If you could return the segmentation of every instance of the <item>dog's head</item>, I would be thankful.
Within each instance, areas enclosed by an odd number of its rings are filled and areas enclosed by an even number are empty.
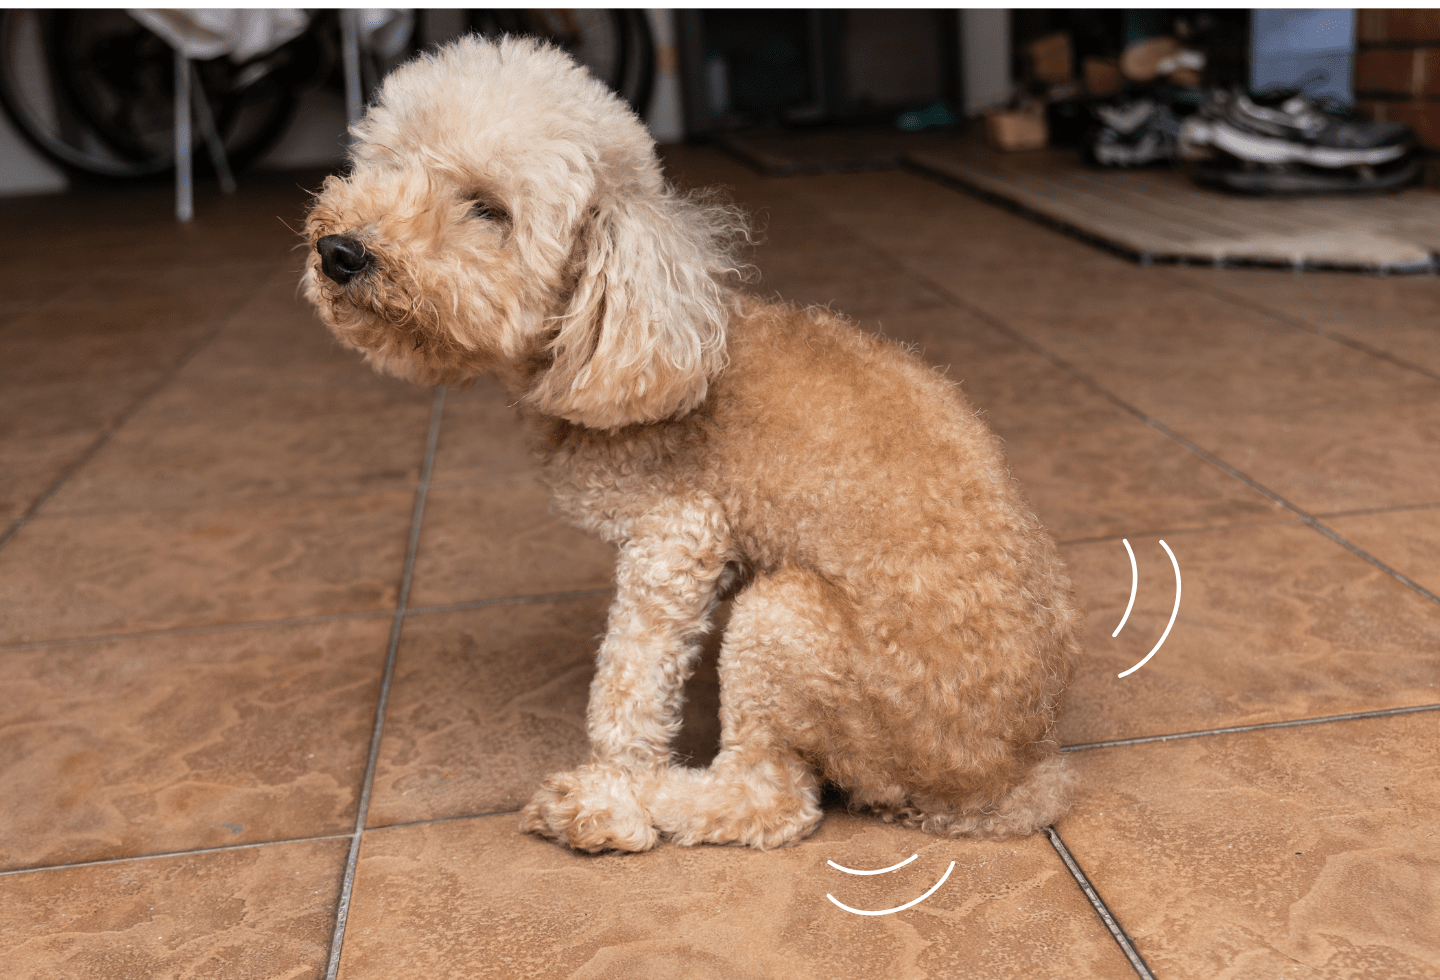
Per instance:
[[[303,290],[325,323],[343,342],[362,351],[377,369],[426,384],[460,382],[484,373],[522,372],[528,401],[540,411],[602,429],[671,417],[697,406],[724,360],[724,337],[730,306],[722,280],[735,269],[730,248],[744,227],[733,211],[679,195],[664,183],[647,129],[625,105],[564,53],[529,40],[508,38],[495,44],[472,36],[410,62],[390,75],[364,118],[354,126],[349,174],[327,179],[305,223],[310,249]]]

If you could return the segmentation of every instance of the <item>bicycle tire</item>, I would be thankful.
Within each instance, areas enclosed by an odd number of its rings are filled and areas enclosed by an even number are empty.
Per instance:
[[[72,18],[89,15],[110,16],[112,11],[0,11],[0,104],[29,144],[76,179],[114,182],[167,179],[173,175],[173,56],[168,45],[133,21],[122,25],[137,52],[127,68],[146,74],[147,93],[126,92],[123,78],[104,75],[115,67],[109,56],[69,43],[82,33]],[[297,102],[294,91],[275,75],[263,76],[237,96],[219,100],[206,96],[205,83],[239,70],[224,58],[195,63],[203,82],[199,95],[208,98],[232,168],[238,170],[256,160],[278,140],[293,117]],[[194,153],[197,173],[210,172],[208,153]],[[136,112],[148,112],[147,129],[139,128]],[[139,94],[151,100],[143,106],[134,98]]]
[[[621,12],[627,19],[632,38],[632,67],[620,93],[643,119],[648,111],[655,79],[656,59],[654,42],[648,16],[644,10],[627,10]]]
[[[4,10],[0,12],[0,104],[19,133],[37,152],[69,174],[104,179],[128,180],[153,176],[151,172],[123,160],[117,160],[104,146],[87,145],[87,135],[63,102],[55,99],[56,84],[47,53],[48,11]],[[89,140],[96,140],[95,134],[88,134]]]
[[[166,173],[173,169],[174,137],[173,53],[168,44],[123,13],[98,10],[56,11],[51,40],[51,58],[71,106],[117,153]],[[292,90],[277,80],[273,62],[284,59],[285,48],[244,65],[236,65],[225,57],[193,62],[200,84],[192,89],[192,98],[207,98],[231,168],[241,170],[260,156],[280,137],[293,115],[297,101]],[[149,97],[153,122],[118,126],[113,114],[106,116],[106,103],[134,112],[144,108],[136,97]],[[250,64],[270,62],[251,84],[237,90],[233,82]],[[212,170],[209,154],[195,153],[196,171],[203,174]],[[90,35],[108,23],[112,34],[96,43]],[[125,91],[136,82],[148,76],[148,91]]]

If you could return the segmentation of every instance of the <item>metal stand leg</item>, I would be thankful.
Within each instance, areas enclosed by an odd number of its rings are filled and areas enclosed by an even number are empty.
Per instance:
[[[361,118],[362,106],[358,30],[358,11],[351,9],[340,10],[340,19],[342,38],[342,56],[344,72],[348,123],[353,124]]]
[[[191,64],[190,68],[196,117],[212,163],[215,169],[221,189],[226,194],[234,194],[237,188],[223,145],[219,137],[210,106],[197,67]]]
[[[177,49],[175,53],[175,99],[174,108],[176,195],[176,217],[179,222],[190,222],[194,217],[190,114],[191,76],[191,67],[187,58]]]

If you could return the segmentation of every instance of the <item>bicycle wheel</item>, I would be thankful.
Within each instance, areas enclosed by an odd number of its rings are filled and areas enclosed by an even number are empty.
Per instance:
[[[644,11],[596,9],[548,9],[544,10],[471,10],[467,19],[471,30],[493,39],[506,34],[536,37],[561,47],[590,70],[593,75],[630,103],[637,113],[643,114],[648,104],[653,85],[655,64],[653,40]]]
[[[631,105],[634,110],[643,118],[648,110],[653,88],[656,64],[654,43],[647,15],[644,10],[620,11],[630,38],[630,54],[621,84],[617,90]]]
[[[79,178],[125,180],[167,177],[174,168],[174,56],[168,44],[120,11],[97,10],[43,11],[9,10],[0,13],[0,102],[28,141],[45,156]],[[282,133],[296,107],[293,89],[273,64],[236,66],[223,58],[194,63],[202,83],[194,96],[207,98],[232,167],[239,169],[261,155]],[[195,153],[197,171],[209,169],[208,154]],[[274,59],[280,64],[293,56],[293,50]]]

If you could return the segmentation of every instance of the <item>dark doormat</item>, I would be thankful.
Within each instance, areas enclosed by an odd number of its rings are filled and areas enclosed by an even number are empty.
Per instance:
[[[902,166],[907,153],[918,151],[940,151],[956,143],[959,138],[954,132],[909,133],[879,127],[870,129],[833,129],[792,132],[772,130],[745,132],[718,137],[714,144],[767,176],[779,176],[890,169]]]

